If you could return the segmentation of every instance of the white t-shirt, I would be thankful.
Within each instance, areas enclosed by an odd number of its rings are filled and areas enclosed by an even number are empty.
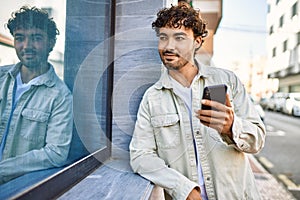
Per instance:
[[[17,103],[19,99],[22,95],[23,94],[30,89],[30,87],[34,84],[39,80],[41,76],[39,76],[31,80],[27,83],[23,83],[21,79],[21,75],[20,72],[19,72],[16,77],[16,81],[17,85],[15,93],[14,105],[15,104]]]
[[[189,112],[190,124],[193,135],[193,139],[194,137],[194,135],[192,127],[192,113],[193,115],[192,108],[192,88],[190,87],[185,87],[177,81],[170,76],[170,79],[172,83],[174,91],[185,103],[186,106]],[[193,140],[194,142],[194,146],[196,154],[197,163],[199,184],[200,186],[202,199],[204,200],[208,200],[204,184],[204,181],[203,174],[199,157],[196,142],[195,144],[195,140]],[[195,80],[194,78],[193,82]]]

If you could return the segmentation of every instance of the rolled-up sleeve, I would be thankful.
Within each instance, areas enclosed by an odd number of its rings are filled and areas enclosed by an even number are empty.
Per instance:
[[[235,148],[240,151],[248,153],[257,153],[264,147],[266,133],[265,126],[255,108],[255,107],[245,89],[240,81],[236,76],[232,75],[233,83],[231,87],[232,91],[232,104],[234,108],[234,121],[232,127],[233,139],[234,140],[230,142],[227,137],[226,142],[231,145],[235,145]]]

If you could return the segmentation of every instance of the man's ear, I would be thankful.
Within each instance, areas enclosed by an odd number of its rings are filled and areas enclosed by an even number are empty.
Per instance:
[[[200,48],[202,45],[203,41],[201,36],[199,36],[195,38],[195,48],[196,50],[200,49]]]
[[[48,44],[49,46],[49,53],[52,51],[55,45],[56,41],[56,39],[50,39]]]

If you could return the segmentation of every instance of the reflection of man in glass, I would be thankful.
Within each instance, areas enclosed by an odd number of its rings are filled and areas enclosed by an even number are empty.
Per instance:
[[[20,62],[15,65],[0,67],[0,172],[0,184],[32,171],[62,166],[67,159],[72,137],[72,97],[71,93],[65,84],[57,76],[52,65],[47,61],[49,54],[52,50],[56,42],[56,36],[59,32],[54,21],[49,17],[47,13],[37,8],[22,7],[21,9],[15,12],[9,20],[7,26],[14,38],[14,46]]]

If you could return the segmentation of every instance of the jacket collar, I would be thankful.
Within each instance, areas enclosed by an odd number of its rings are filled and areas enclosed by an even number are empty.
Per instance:
[[[54,86],[55,82],[55,74],[53,66],[49,63],[48,63],[50,67],[48,71],[40,76],[39,80],[37,81],[35,85],[47,85],[45,86],[50,87]],[[11,77],[11,78],[15,79],[15,78],[20,71],[22,64],[19,62],[10,69],[9,72],[8,72]]]
[[[157,89],[163,89],[163,88],[167,89],[171,89],[173,88],[167,68],[163,65],[162,64],[161,76],[158,82],[154,84]],[[211,69],[212,67],[205,65],[204,64],[200,62],[199,58],[195,57],[195,63],[199,70],[198,71],[197,78],[203,78],[205,79],[213,75],[213,73]]]

